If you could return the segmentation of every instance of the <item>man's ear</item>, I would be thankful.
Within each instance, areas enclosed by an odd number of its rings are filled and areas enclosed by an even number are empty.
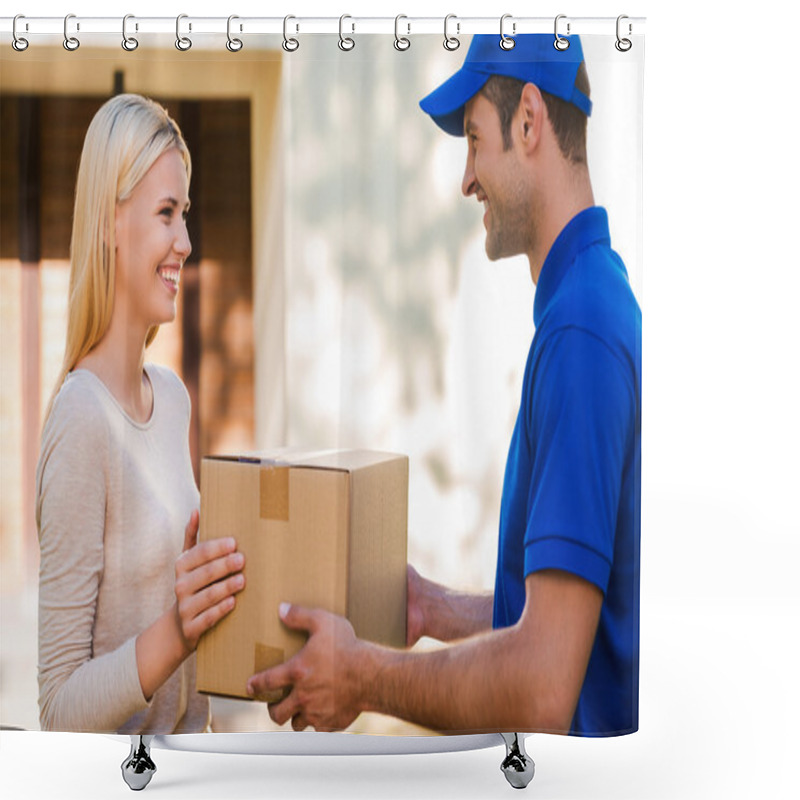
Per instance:
[[[522,146],[525,152],[531,152],[536,149],[541,138],[546,109],[542,95],[536,84],[526,83],[523,89],[518,110],[519,120],[518,129],[520,133]]]

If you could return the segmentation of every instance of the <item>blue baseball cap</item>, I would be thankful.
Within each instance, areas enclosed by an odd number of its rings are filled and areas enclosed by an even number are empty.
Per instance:
[[[589,117],[593,103],[586,95],[574,86],[579,66],[584,61],[582,47],[578,36],[565,37],[571,44],[566,50],[559,50],[554,47],[554,37],[550,34],[522,34],[514,37],[516,45],[508,51],[500,47],[498,35],[474,35],[461,69],[421,101],[419,106],[446,132],[455,136],[463,136],[464,105],[480,91],[492,75],[504,75],[535,84],[541,90],[573,104]]]

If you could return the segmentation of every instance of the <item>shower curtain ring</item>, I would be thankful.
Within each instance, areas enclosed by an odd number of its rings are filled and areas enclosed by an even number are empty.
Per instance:
[[[192,45],[192,40],[181,35],[180,26],[181,20],[188,18],[188,14],[179,14],[176,19],[176,40],[175,45],[178,50],[184,52],[189,50]],[[191,23],[189,23],[189,30],[191,33]]]
[[[457,37],[452,37],[448,35],[448,24],[450,19],[457,19],[456,14],[449,14],[445,17],[444,24],[444,40],[443,47],[449,51],[456,51],[460,46],[460,41]],[[460,22],[456,21],[456,34],[460,34]]]
[[[626,52],[631,49],[632,43],[630,39],[626,38],[621,38],[620,33],[620,24],[623,19],[629,19],[627,15],[621,15],[617,18],[616,25],[616,39],[615,46],[618,51],[622,52]],[[632,34],[632,27],[630,23],[628,23],[628,34]]]
[[[558,28],[559,28],[559,20],[563,19],[567,19],[566,15],[560,14],[555,17],[554,28],[554,33],[555,37],[554,44],[555,50],[564,51],[568,49],[570,45],[569,40],[560,36]],[[568,20],[567,25],[567,35],[570,35],[570,24]]]
[[[127,36],[127,24],[129,19],[135,19],[134,15],[128,14],[123,17],[122,30],[122,36],[123,36],[121,45],[123,49],[130,52],[136,50],[139,44],[137,39],[134,37]],[[138,32],[138,24],[136,24],[135,28]]]
[[[72,52],[78,49],[80,45],[80,41],[75,37],[69,35],[68,26],[69,20],[76,18],[76,14],[67,14],[64,19],[64,36],[63,47],[68,51]],[[79,30],[79,23],[76,23],[76,30]]]
[[[351,15],[345,14],[340,17],[339,26],[339,40],[338,45],[341,50],[345,51],[349,51],[353,49],[355,45],[354,39],[350,37],[344,37],[343,32],[343,24],[345,19],[352,19]],[[352,23],[352,32],[355,32],[355,23]]]
[[[504,24],[506,19],[512,18],[512,14],[504,14],[500,20],[500,40],[499,45],[504,51],[512,50],[515,46],[515,40],[511,37],[505,35],[504,30]],[[512,23],[512,34],[516,34],[516,27],[515,23]]]
[[[231,52],[237,52],[241,50],[243,46],[242,40],[231,36],[231,21],[240,18],[236,15],[232,15],[228,17],[227,26],[227,37],[226,48]],[[240,31],[242,29],[240,25]]]
[[[406,37],[400,37],[398,32],[399,22],[402,18],[408,20],[406,15],[402,14],[395,17],[395,36],[394,47],[399,51],[405,51],[410,47],[411,41]],[[410,34],[410,23],[407,22],[408,33]]]
[[[288,21],[296,19],[297,18],[291,15],[287,15],[284,19],[283,28],[283,41],[282,46],[285,51],[289,52],[293,52],[298,49],[299,45],[298,39],[292,37],[288,37],[287,30],[288,32]],[[299,25],[296,26],[296,31],[299,30]]]
[[[26,50],[29,45],[28,40],[18,35],[17,30],[17,24],[19,19],[25,19],[24,15],[19,14],[13,18],[12,33],[12,46],[15,51],[22,52]]]

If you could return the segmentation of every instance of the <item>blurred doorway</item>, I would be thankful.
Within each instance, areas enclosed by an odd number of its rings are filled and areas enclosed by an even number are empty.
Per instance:
[[[111,95],[131,90],[161,101],[180,125],[193,159],[189,229],[193,250],[183,274],[176,323],[162,327],[146,358],[172,367],[187,384],[193,407],[190,442],[197,481],[202,454],[254,447],[255,431],[254,278],[263,246],[254,220],[265,213],[266,181],[273,156],[268,151],[278,98],[280,62],[268,59],[221,63],[210,54],[165,54],[156,61],[130,58],[115,51],[81,61],[53,50],[36,62],[4,59],[0,85],[0,169],[3,178],[0,205],[0,424],[2,432],[2,500],[0,504],[0,541],[3,593],[24,586],[39,568],[34,519],[34,474],[38,453],[41,418],[63,356],[74,185],[84,135],[94,113]]]

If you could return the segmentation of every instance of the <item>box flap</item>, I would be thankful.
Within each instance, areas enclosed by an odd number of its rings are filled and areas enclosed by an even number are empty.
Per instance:
[[[212,455],[203,457],[212,460],[259,464],[267,466],[295,466],[351,472],[398,459],[406,459],[406,456],[392,453],[366,450],[316,450],[305,448],[277,448],[269,450],[227,455]]]

